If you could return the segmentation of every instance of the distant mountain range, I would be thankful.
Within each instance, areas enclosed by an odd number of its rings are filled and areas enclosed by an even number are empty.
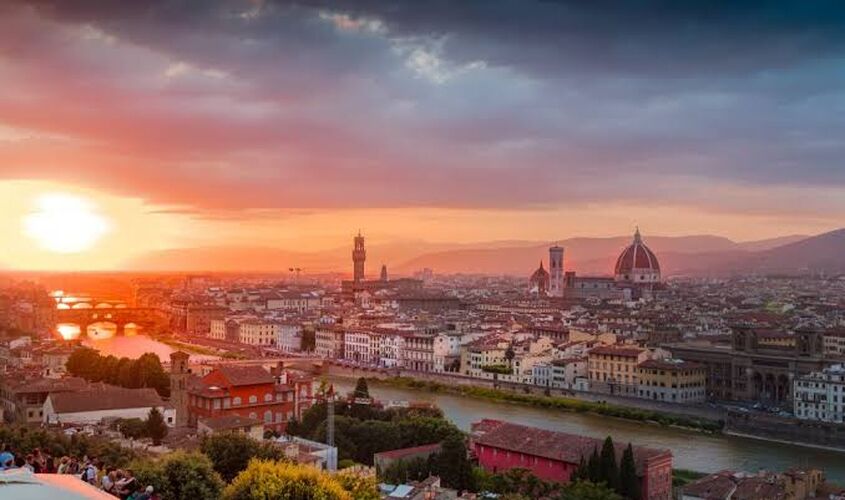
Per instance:
[[[658,255],[664,275],[717,275],[761,273],[845,272],[845,228],[815,236],[794,235],[751,242],[736,242],[723,237],[708,235],[673,237],[644,235],[644,242]],[[368,245],[367,273],[376,277],[383,262],[392,274],[408,274],[423,268],[430,268],[439,273],[494,274],[529,275],[542,260],[547,268],[549,242],[515,241],[501,241],[472,244],[449,244],[407,241],[381,245]],[[166,250],[150,253],[127,264],[130,269],[144,271],[285,271],[291,267],[298,267],[309,273],[349,272],[351,268],[351,248],[338,248],[313,252],[303,252],[269,248],[227,247],[204,247]],[[565,267],[581,274],[611,275],[616,257],[631,241],[631,236],[602,238],[571,238],[552,242],[565,247]]]

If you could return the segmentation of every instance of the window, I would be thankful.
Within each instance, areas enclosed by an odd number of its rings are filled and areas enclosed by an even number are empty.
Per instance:
[[[269,402],[273,400],[273,395],[270,393],[266,393],[264,397],[264,401],[267,402]]]
[[[258,397],[255,395],[251,395],[249,398],[249,402],[250,404],[254,404],[258,402]]]
[[[249,418],[256,419],[257,419],[257,414],[254,412],[250,412],[249,414]]]
[[[232,404],[235,406],[240,406],[242,403],[242,401],[240,397],[235,397],[234,399],[233,397]]]
[[[268,410],[264,412],[264,422],[267,423],[272,423],[273,421],[273,416],[272,412]]]

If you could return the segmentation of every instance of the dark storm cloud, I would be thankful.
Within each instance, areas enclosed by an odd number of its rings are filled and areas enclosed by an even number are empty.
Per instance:
[[[613,75],[686,77],[740,74],[804,63],[809,58],[832,56],[840,57],[845,46],[845,4],[838,1],[755,1],[595,0],[591,1],[471,0],[457,2],[450,0],[419,1],[413,0],[381,1],[306,0],[298,2],[285,2],[345,12],[355,16],[371,16],[383,20],[392,32],[412,36],[449,36],[446,46],[449,56],[468,61],[482,59],[491,63],[528,69],[544,75],[573,76],[571,71],[594,71]]]
[[[842,188],[845,118],[845,9],[840,2],[546,1],[512,0],[445,1],[142,1],[35,1],[7,4],[5,35],[0,30],[0,79],[7,97],[0,96],[0,124],[46,131],[80,141],[84,150],[59,142],[44,143],[36,155],[20,145],[0,145],[3,175],[59,178],[114,187],[138,186],[159,202],[219,207],[382,206],[426,205],[507,207],[611,200],[684,203],[687,186],[714,189],[718,186]],[[717,192],[711,198],[694,196],[696,206],[720,206]],[[59,154],[76,164],[62,169],[52,159]],[[78,32],[99,42],[78,42]],[[50,117],[38,117],[37,109],[51,109]]]

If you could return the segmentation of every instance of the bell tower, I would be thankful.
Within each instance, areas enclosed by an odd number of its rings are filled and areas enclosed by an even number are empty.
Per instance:
[[[549,291],[549,295],[553,297],[562,297],[564,290],[564,275],[563,264],[564,248],[556,245],[549,248],[549,272],[550,276]]]
[[[175,423],[176,427],[187,427],[189,422],[188,407],[187,380],[190,373],[188,367],[189,354],[181,351],[177,351],[170,354],[170,390],[171,388],[170,401],[176,411],[176,416]]]
[[[364,242],[364,238],[359,230],[358,234],[354,239],[354,248],[352,254],[354,269],[353,279],[356,283],[364,280],[364,269],[366,257],[366,252]]]

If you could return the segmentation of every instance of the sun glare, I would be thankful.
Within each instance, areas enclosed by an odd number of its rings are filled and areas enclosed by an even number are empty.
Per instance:
[[[36,241],[43,248],[49,251],[59,253],[75,253],[84,251],[91,248],[109,229],[108,220],[98,212],[95,206],[87,200],[79,197],[65,194],[49,194],[40,196],[36,201],[36,207],[31,213],[24,217],[23,224],[25,234]]]

